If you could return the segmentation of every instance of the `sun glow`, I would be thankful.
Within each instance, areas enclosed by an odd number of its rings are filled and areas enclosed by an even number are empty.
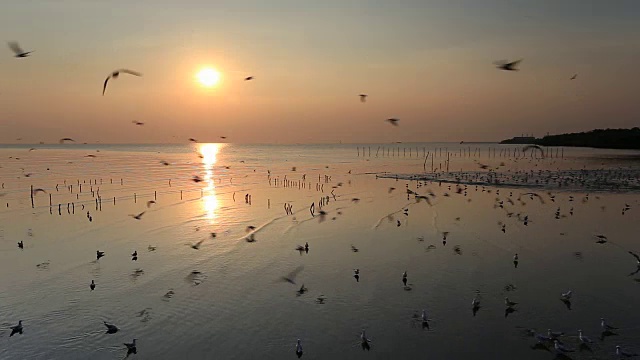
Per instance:
[[[200,84],[206,87],[214,87],[220,82],[221,78],[221,73],[213,68],[203,68],[195,75]]]
[[[215,188],[214,169],[217,159],[217,155],[220,148],[220,144],[201,144],[199,150],[199,151],[202,156],[202,161],[205,173],[204,179],[207,186],[203,190],[203,201],[204,209],[207,215],[207,217],[211,222],[215,221],[217,210],[219,206]]]

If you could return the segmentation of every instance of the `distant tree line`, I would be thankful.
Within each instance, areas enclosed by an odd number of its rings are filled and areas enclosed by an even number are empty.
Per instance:
[[[543,146],[561,146],[584,147],[619,149],[640,149],[640,127],[635,127],[630,129],[598,129],[587,132],[561,134],[544,136],[543,138],[535,140],[535,144]]]

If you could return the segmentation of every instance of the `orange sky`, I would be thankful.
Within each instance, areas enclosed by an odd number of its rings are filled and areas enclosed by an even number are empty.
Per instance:
[[[26,50],[36,50],[30,58],[16,60],[8,48],[0,60],[0,143],[52,141],[69,136],[81,142],[124,143],[184,142],[189,137],[211,142],[228,135],[228,141],[268,143],[432,141],[490,141],[521,134],[588,130],[598,127],[630,127],[639,125],[640,103],[637,99],[640,53],[639,3],[621,0],[611,9],[606,2],[591,0],[544,1],[456,0],[346,1],[330,0],[322,2],[301,0],[189,1],[7,1],[0,16],[0,32],[7,41],[18,40]],[[195,73],[206,65],[221,71],[224,80],[215,89],[205,89],[194,80]],[[124,67],[143,72],[142,79],[125,75],[110,83],[105,96],[101,96],[102,83],[111,70]],[[520,72],[497,71],[492,64],[495,60],[524,58]],[[392,127],[383,120],[391,117],[400,118],[400,127]],[[369,93],[369,102],[361,104],[357,94]],[[131,124],[132,120],[146,122],[142,127]],[[252,82],[242,81],[248,75],[256,76]],[[577,80],[568,80],[576,72]]]

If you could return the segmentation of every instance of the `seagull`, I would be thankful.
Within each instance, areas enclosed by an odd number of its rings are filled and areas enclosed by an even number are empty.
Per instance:
[[[354,277],[357,281],[358,282],[359,282],[360,274],[359,276],[360,270],[358,269],[354,269]]]
[[[248,81],[253,80],[255,78],[253,76],[249,76],[247,77],[243,80]]]
[[[280,281],[288,282],[288,283],[296,285],[295,280],[296,277],[298,273],[302,271],[304,268],[305,267],[301,265],[291,272],[285,276],[280,277]]]
[[[370,349],[370,345],[368,344],[372,341],[370,339],[366,337],[366,334],[364,329],[363,329],[360,336],[361,342],[361,343],[363,350],[368,350]]]
[[[623,356],[624,357],[631,357],[638,356],[638,354],[625,351],[619,346],[616,346],[616,354],[619,357]]]
[[[156,250],[157,248],[156,246],[148,245],[148,251],[151,252]]]
[[[131,354],[137,354],[136,341],[137,339],[134,338],[132,342],[133,343],[124,343],[124,344],[127,348],[127,357]]]
[[[22,249],[24,249],[24,245],[22,239],[21,241],[17,243],[19,248]]]
[[[628,251],[628,253],[632,255],[636,260],[638,265],[640,266],[640,256],[637,254],[631,251]]]
[[[93,291],[94,290],[96,286],[94,280],[92,280],[90,285],[90,289]]]
[[[14,326],[9,327],[12,331],[10,335],[10,337],[17,333],[21,334],[22,336],[23,332],[22,320],[19,320],[18,324]]]
[[[567,301],[571,299],[572,295],[572,291],[570,290],[565,293],[562,293],[561,295],[561,299],[563,300],[567,300]]]
[[[105,256],[105,252],[104,252],[97,250],[96,254],[96,258],[98,261],[101,257]]]
[[[65,141],[75,142],[75,140],[71,138],[63,138],[59,140],[60,145],[61,144],[65,143]]]
[[[103,322],[107,329],[106,333],[108,334],[112,334],[116,333],[119,330],[115,325],[107,323],[108,322],[104,321]]]
[[[135,251],[131,254],[132,258],[132,261],[137,261],[138,258],[136,257],[138,256],[137,251]]]
[[[163,161],[160,162],[161,164],[165,166],[169,166],[171,164],[168,162],[163,160]]]
[[[189,245],[192,249],[199,250],[200,247],[204,241],[204,239],[194,244],[186,244]]]
[[[141,220],[142,216],[147,212],[145,211],[143,212],[142,212],[136,215],[132,214],[128,215],[135,219],[137,220]]]
[[[365,101],[366,103],[367,96],[369,95],[365,94],[359,94],[360,100],[360,101],[364,103]]]
[[[193,138],[189,138],[189,141],[195,143],[197,142],[197,140]]]
[[[577,78],[578,74],[574,74],[570,79],[571,80],[575,80]]]
[[[501,70],[514,71],[518,71],[517,66],[521,61],[522,63],[522,59],[511,62],[496,62],[497,68]]]
[[[202,178],[196,175],[194,175],[192,179],[193,182],[198,183],[204,181]]]
[[[609,331],[617,329],[616,327],[611,326],[607,324],[604,318],[601,318],[601,327],[603,331]]]
[[[402,281],[405,287],[407,284],[407,271],[404,271],[403,275],[402,276]]]
[[[569,349],[560,344],[561,343],[557,340],[554,340],[554,347],[557,352],[560,353],[574,352],[574,350]]]
[[[33,51],[30,51],[26,52],[22,49],[18,43],[19,42],[9,42],[8,45],[10,49],[14,52],[16,58],[24,58],[29,56]]]
[[[299,339],[297,339],[296,350],[296,354],[298,358],[301,358],[303,354],[303,349],[301,344],[301,340]]]
[[[105,80],[103,86],[103,91],[102,95],[104,96],[108,82],[111,78],[116,79],[118,78],[121,72],[136,76],[142,76],[142,74],[138,72],[126,69],[120,69],[112,72]]]
[[[559,337],[564,335],[564,333],[562,332],[552,332],[551,329],[548,329],[547,336],[552,339],[557,339]]]
[[[394,118],[391,118],[384,120],[390,123],[390,124],[394,126],[398,126],[399,119]]]
[[[604,235],[597,235],[595,236],[599,239],[596,242],[596,243],[601,244],[603,244],[607,242],[608,240],[606,236]]]
[[[131,122],[134,124],[140,126],[144,125],[144,122],[135,121],[135,120]]]
[[[304,293],[308,291],[308,290],[304,285],[303,283],[302,285],[298,291],[296,291],[297,295],[300,296],[304,294]]]
[[[352,252],[358,252],[359,250],[358,248],[353,245],[351,245],[351,248]]]
[[[585,344],[590,344],[594,342],[589,338],[583,335],[582,330],[578,330],[579,338],[580,341]]]
[[[519,303],[510,301],[508,297],[505,297],[505,305],[510,308],[511,307],[512,307],[518,304]]]

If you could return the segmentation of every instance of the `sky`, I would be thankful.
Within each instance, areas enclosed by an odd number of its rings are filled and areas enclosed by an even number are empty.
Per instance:
[[[192,137],[204,142],[215,142],[225,135],[230,143],[338,143],[438,141],[495,141],[525,133],[536,135],[639,126],[640,1],[634,0],[266,0],[141,1],[129,0],[3,0],[0,13],[0,32],[5,42],[18,41],[25,50],[35,50],[31,57],[16,59],[8,47],[0,51],[0,143],[52,143],[65,136],[87,143],[180,143]],[[194,74],[206,66],[220,71],[223,80],[216,86],[208,89],[197,82]],[[104,97],[101,85],[113,69],[126,68],[144,73],[141,78],[124,75],[111,81]],[[497,71],[494,61],[523,59],[518,72]],[[389,118],[401,119],[397,128],[384,121]],[[360,103],[359,93],[369,94],[367,103]],[[145,122],[137,127],[132,121]]]

